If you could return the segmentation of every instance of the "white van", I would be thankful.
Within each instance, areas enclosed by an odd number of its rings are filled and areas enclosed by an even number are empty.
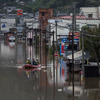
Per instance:
[[[9,36],[9,41],[15,41],[15,37],[13,36]]]

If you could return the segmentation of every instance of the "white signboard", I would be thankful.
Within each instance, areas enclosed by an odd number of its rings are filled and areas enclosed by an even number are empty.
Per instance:
[[[82,51],[82,50],[75,53],[74,54],[74,59],[76,59],[82,56]],[[67,56],[67,58],[72,59],[72,55],[68,55],[70,56]],[[84,51],[84,56],[86,54]]]

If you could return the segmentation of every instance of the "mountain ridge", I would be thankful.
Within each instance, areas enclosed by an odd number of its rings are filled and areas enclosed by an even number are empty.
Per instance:
[[[33,11],[36,12],[40,9],[38,8],[53,8],[54,12],[59,12],[57,11],[62,12],[67,12],[65,11],[70,12],[71,12],[72,4],[73,2],[77,2],[77,6],[76,4],[77,12],[79,8],[82,7],[93,7],[100,6],[100,1],[98,0],[35,0],[33,3],[32,0],[28,0],[27,2],[27,0],[23,0],[19,1],[17,0],[17,3],[16,0],[0,0],[0,3],[1,7],[0,8],[2,8],[4,6],[11,6],[9,5],[14,6],[18,7],[16,8],[21,8],[26,11],[33,12]],[[26,4],[22,5],[19,3],[22,2],[22,1]]]

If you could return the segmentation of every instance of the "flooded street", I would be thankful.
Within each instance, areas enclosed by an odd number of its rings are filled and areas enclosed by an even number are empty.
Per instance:
[[[75,95],[73,98],[72,93],[72,73],[69,73],[65,62],[61,59],[62,60],[58,60],[58,66],[56,66],[55,71],[55,82],[53,82],[53,65],[52,61],[48,61],[47,69],[47,71],[45,66],[41,66],[41,68],[29,69],[23,69],[22,67],[25,63],[27,57],[29,57],[30,53],[31,50],[32,52],[31,56],[32,55],[35,59],[38,57],[38,53],[37,55],[34,45],[33,47],[28,46],[26,51],[25,46],[25,44],[23,43],[18,43],[16,46],[15,43],[10,43],[12,42],[5,43],[5,41],[0,41],[0,99],[3,100],[100,100],[100,78],[96,78],[86,79],[83,81],[81,78],[81,73],[79,72],[74,73],[74,78],[75,76],[74,83],[75,87],[74,88],[75,92],[74,90]]]

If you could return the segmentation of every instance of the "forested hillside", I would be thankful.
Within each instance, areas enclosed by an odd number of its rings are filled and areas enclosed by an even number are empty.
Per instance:
[[[77,5],[78,7],[83,6],[96,6],[100,5],[100,0],[36,0],[35,2],[30,4],[32,6],[33,4],[33,7],[40,7],[38,6],[47,7],[56,8],[66,6],[71,5],[73,1],[74,3],[74,1],[79,3]]]
[[[100,6],[100,0],[35,0],[35,2],[28,2],[33,0],[19,0],[19,2],[16,3],[16,0],[0,0],[0,4],[2,8],[3,5],[7,5],[5,6],[9,5],[13,6],[12,5],[19,7],[18,6],[23,8],[24,9],[29,9],[30,11],[34,11],[32,10],[36,11],[40,8],[52,8],[57,11],[64,12],[67,10],[71,11],[70,10],[71,6],[72,8],[72,3],[73,1],[77,2],[77,6],[75,7],[80,8],[78,7],[92,6],[92,7],[95,6]],[[25,3],[25,5],[19,6],[21,4],[19,3],[20,1],[24,1]]]
[[[71,10],[73,1],[77,2],[77,7],[76,5],[77,11],[78,12],[80,7],[84,7],[87,6],[85,7],[91,6],[89,7],[99,6],[100,4],[100,0],[37,0],[33,3],[31,3],[28,5],[26,6],[30,6],[33,10],[34,8],[34,11],[36,11],[40,8],[47,8],[45,7],[49,8],[53,8],[54,13],[61,12],[65,13],[68,12],[66,13],[73,12]]]

